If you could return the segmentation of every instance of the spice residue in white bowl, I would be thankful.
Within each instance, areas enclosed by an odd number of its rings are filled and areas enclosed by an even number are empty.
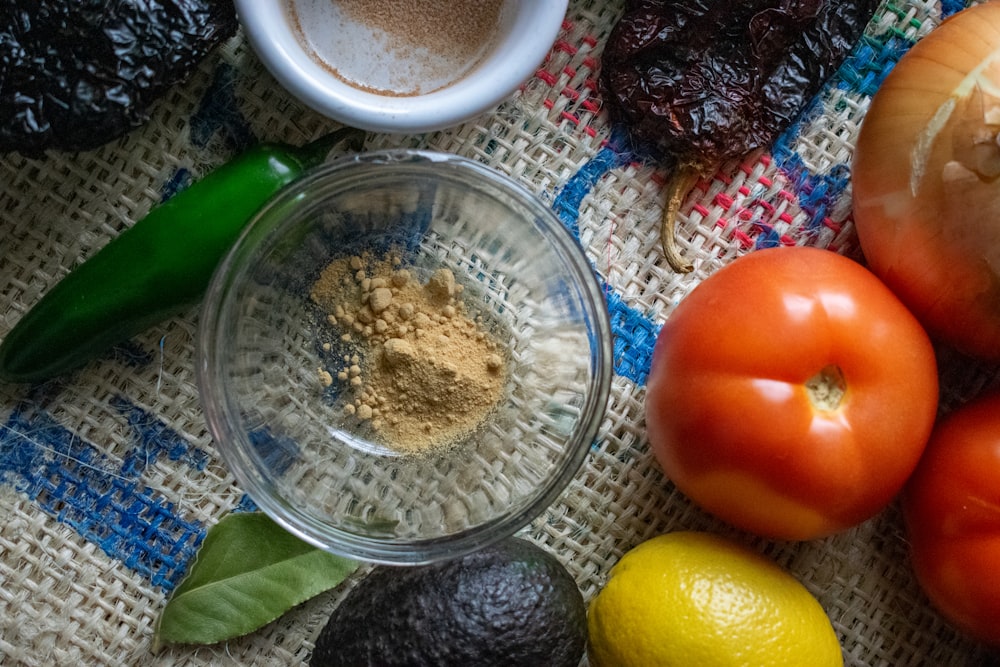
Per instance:
[[[426,94],[453,84],[474,70],[491,50],[497,37],[504,5],[503,0],[435,0],[420,2],[409,0],[287,0],[290,20],[297,38],[314,61],[346,83],[364,91],[393,96],[413,96]]]

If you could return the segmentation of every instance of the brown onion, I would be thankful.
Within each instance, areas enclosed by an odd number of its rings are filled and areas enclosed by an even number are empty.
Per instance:
[[[942,23],[903,56],[876,93],[862,124],[856,147],[852,179],[855,222],[862,250],[871,269],[896,293],[934,338],[974,357],[1000,361],[1000,68],[1000,2],[992,1],[963,10]]]

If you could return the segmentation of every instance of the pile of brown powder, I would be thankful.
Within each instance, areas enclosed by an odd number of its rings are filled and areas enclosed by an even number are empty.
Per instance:
[[[320,381],[327,385],[337,381],[345,383],[351,399],[344,407],[349,416],[368,424],[380,442],[400,451],[419,452],[451,443],[479,428],[501,399],[506,378],[506,360],[499,345],[478,320],[470,318],[460,297],[462,289],[448,269],[439,269],[423,284],[409,270],[401,269],[398,257],[391,255],[385,257],[355,256],[336,260],[326,267],[312,289],[311,297],[328,315],[329,323],[341,332],[341,342],[347,350],[336,370],[320,369]]]
[[[291,26],[297,40],[316,63],[350,86],[380,95],[401,97],[426,94],[450,86],[477,68],[496,45],[504,20],[505,0],[315,0],[284,0]]]
[[[356,20],[378,29],[411,46],[421,46],[439,55],[455,57],[461,57],[478,52],[484,42],[492,39],[499,23],[504,0],[425,0],[421,2],[410,0],[335,0],[343,11]]]

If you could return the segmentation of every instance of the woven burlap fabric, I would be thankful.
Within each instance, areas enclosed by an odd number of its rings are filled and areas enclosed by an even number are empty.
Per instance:
[[[417,147],[451,152],[477,159],[522,183],[547,201],[575,232],[607,286],[614,325],[615,379],[600,437],[570,487],[523,533],[563,560],[588,600],[600,589],[612,565],[628,548],[665,531],[700,528],[733,536],[760,550],[797,576],[824,605],[842,641],[847,665],[990,665],[990,653],[954,632],[929,606],[912,576],[897,506],[843,535],[804,543],[777,543],[736,532],[698,510],[666,481],[647,448],[643,420],[644,381],[655,331],[682,297],[718,267],[755,248],[784,242],[824,246],[860,258],[850,216],[849,164],[858,127],[882,76],[908,47],[961,5],[952,1],[886,3],[849,61],[799,122],[767,152],[730,164],[698,184],[682,209],[678,234],[696,269],[686,276],[669,271],[657,246],[665,172],[632,152],[602,110],[596,81],[603,44],[622,10],[621,1],[576,0],[547,60],[519,92],[487,114],[450,130],[417,136],[371,135],[366,147]],[[172,647],[155,656],[149,651],[155,620],[209,526],[246,500],[215,453],[198,399],[193,370],[197,310],[191,309],[66,378],[37,387],[0,386],[0,665],[303,665],[325,619],[352,583],[318,597],[250,636],[212,647]],[[206,61],[195,76],[156,105],[148,125],[95,152],[30,159],[8,154],[0,159],[0,336],[70,269],[141,217],[156,202],[258,139],[301,143],[337,125],[295,102],[267,73],[239,35]],[[948,357],[942,362],[943,412],[996,383],[995,369]]]

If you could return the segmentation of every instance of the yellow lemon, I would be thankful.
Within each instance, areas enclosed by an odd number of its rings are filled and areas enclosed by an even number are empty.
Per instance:
[[[703,532],[674,532],[650,539],[626,553],[610,572],[609,580],[592,602],[588,612],[590,665],[594,667],[843,667],[843,656],[837,636],[822,606],[798,580],[764,557],[730,540]]]

